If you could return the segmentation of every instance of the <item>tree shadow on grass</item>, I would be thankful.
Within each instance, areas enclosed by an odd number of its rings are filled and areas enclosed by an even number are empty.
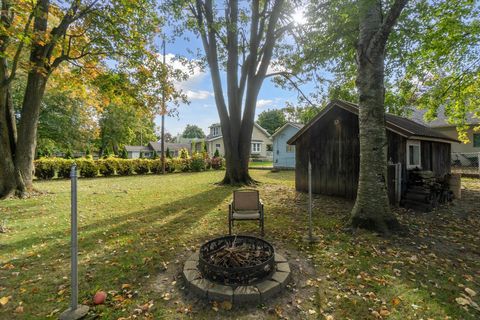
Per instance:
[[[119,221],[112,221],[112,218],[107,218],[79,227],[80,269],[81,299],[90,299],[92,293],[97,289],[112,290],[121,290],[122,283],[135,283],[135,287],[145,281],[145,276],[156,273],[163,268],[163,263],[171,259],[187,246],[196,244],[204,239],[195,235],[200,227],[205,229],[205,238],[210,231],[206,223],[219,215],[213,209],[222,203],[231,193],[232,189],[227,187],[215,187],[215,188],[159,206],[137,211],[121,216]],[[3,246],[2,250],[21,250],[36,243],[39,247],[32,249],[35,254],[6,262],[16,266],[13,270],[0,269],[0,279],[7,290],[1,294],[11,295],[18,301],[23,301],[26,315],[29,311],[37,316],[46,316],[45,310],[52,310],[60,306],[66,308],[68,304],[63,296],[58,296],[59,286],[68,284],[69,266],[69,233],[64,230],[38,237],[34,237]],[[0,314],[11,312],[8,307],[1,310]],[[11,273],[20,270],[18,275],[12,278]],[[218,222],[213,221],[213,226],[220,226]],[[50,238],[44,243],[46,237]],[[59,241],[53,239],[64,239]]]

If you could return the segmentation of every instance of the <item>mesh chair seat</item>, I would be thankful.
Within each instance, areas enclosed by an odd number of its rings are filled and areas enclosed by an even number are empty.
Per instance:
[[[248,189],[243,189],[241,190],[237,190],[233,192],[233,199],[229,206],[229,233],[232,234],[232,227],[235,220],[258,220],[261,231],[262,237],[264,233],[264,217],[263,204],[260,199],[258,190]]]
[[[239,220],[256,220],[260,219],[260,212],[256,211],[250,211],[246,212],[242,211],[243,212],[234,212],[232,216],[234,219]]]

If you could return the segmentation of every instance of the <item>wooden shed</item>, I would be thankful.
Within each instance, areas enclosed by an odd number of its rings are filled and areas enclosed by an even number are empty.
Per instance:
[[[310,157],[312,165],[312,185],[313,193],[339,196],[354,199],[356,195],[359,175],[359,124],[358,117],[359,107],[352,103],[339,100],[333,100],[313,119],[292,137],[288,143],[296,146],[296,190],[304,192],[308,191],[308,162]],[[396,197],[406,192],[411,170],[433,173],[434,177],[443,177],[450,173],[451,155],[451,143],[457,143],[458,141],[411,120],[391,114],[386,114],[386,124],[388,144],[388,154],[387,158],[390,164],[396,164],[394,169],[390,165],[387,180],[390,199],[392,203],[400,201]]]

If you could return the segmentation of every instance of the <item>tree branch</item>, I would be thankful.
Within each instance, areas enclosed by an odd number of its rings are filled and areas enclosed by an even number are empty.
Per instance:
[[[384,49],[389,35],[392,29],[396,23],[401,13],[409,1],[410,0],[395,0],[382,24],[380,28],[373,37],[370,42],[369,48],[378,48],[382,50]]]

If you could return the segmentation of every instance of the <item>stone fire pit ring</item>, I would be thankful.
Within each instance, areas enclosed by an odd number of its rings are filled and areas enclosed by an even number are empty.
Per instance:
[[[182,272],[185,282],[187,290],[202,298],[214,301],[228,301],[236,305],[250,303],[262,303],[269,299],[284,289],[291,277],[291,272],[289,264],[283,256],[277,253],[274,256],[274,268],[273,272],[262,280],[253,284],[245,285],[225,285],[214,282],[204,277],[199,270],[199,252],[195,252],[186,261]]]

